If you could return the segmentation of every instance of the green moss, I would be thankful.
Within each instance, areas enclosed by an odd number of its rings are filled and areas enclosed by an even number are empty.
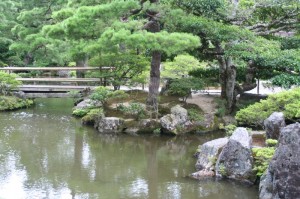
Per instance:
[[[259,127],[263,127],[263,121],[269,117],[273,112],[283,112],[286,119],[293,121],[298,121],[300,118],[300,101],[299,103],[300,95],[300,88],[286,91],[269,96],[266,100],[262,100],[259,102],[249,106],[246,108],[241,110],[237,113],[235,117],[239,124],[243,125]]]
[[[231,136],[236,129],[238,127],[232,124],[228,124],[230,125],[225,126],[226,135],[229,136]]]
[[[73,110],[72,115],[79,117],[82,117],[86,115],[90,110],[91,109],[85,109],[79,108],[81,109],[77,109]]]
[[[24,99],[18,98],[14,96],[0,96],[0,111],[15,110],[15,109],[26,108],[34,104],[33,100],[29,99]]]
[[[199,110],[194,108],[189,108],[191,109],[187,109],[189,118],[190,120],[195,122],[198,121],[203,121],[204,119],[203,113]]]
[[[275,152],[275,148],[273,147],[265,147],[263,148],[253,148],[252,151],[254,159],[254,166],[253,170],[256,174],[259,177],[263,175],[267,169],[270,161],[272,158]]]
[[[269,147],[275,147],[278,143],[278,141],[274,139],[267,139],[266,141],[266,145]]]
[[[94,109],[90,109],[88,113],[84,116],[81,118],[83,119],[81,119],[84,124],[94,124],[96,119],[100,117],[103,117],[104,116],[104,112],[102,108],[96,108]]]

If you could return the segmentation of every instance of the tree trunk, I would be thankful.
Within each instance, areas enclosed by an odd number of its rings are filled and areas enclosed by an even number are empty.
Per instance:
[[[87,67],[88,65],[88,56],[85,56],[85,58],[77,60],[76,61],[76,67]],[[84,78],[85,76],[85,75],[84,71],[78,70],[76,72],[76,77],[79,78]]]
[[[152,54],[151,67],[150,74],[149,91],[146,103],[149,107],[155,111],[159,110],[158,109],[158,104],[157,100],[159,92],[160,76],[161,53],[162,52],[157,51],[153,51]],[[147,24],[145,24],[144,28],[148,31],[154,33],[160,32],[160,24],[158,20],[151,16]],[[159,1],[155,0],[150,2],[152,3],[156,3]],[[156,14],[152,12],[151,15],[152,16]],[[149,12],[150,12],[152,11],[148,11]]]
[[[152,52],[152,56],[151,67],[150,76],[149,91],[147,101],[147,105],[150,106],[155,110],[157,110],[158,103],[157,100],[159,94],[160,76],[160,71],[161,57],[161,53],[157,51],[153,51],[155,52]]]

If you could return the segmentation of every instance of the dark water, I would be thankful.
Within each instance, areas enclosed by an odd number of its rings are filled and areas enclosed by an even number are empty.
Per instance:
[[[215,199],[257,199],[257,188],[226,181],[219,181],[213,180],[199,181],[185,177],[194,171],[195,160],[192,156],[198,145],[219,135],[176,137],[168,137],[146,136],[136,137],[123,135],[117,136],[99,135],[91,128],[82,126],[79,120],[71,117],[72,100],[61,99],[40,99],[34,108],[14,112],[0,113],[0,198],[9,199],[38,198],[59,198],[63,199],[74,198],[129,199],[133,198],[162,199],[194,199],[198,198]]]

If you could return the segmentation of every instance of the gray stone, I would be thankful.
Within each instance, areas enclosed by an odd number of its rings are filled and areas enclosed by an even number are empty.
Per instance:
[[[153,131],[160,128],[161,127],[159,122],[155,120],[147,119],[143,119],[139,121],[133,120],[125,120],[124,127],[124,133],[131,134],[131,135],[144,134],[149,134],[153,133]]]
[[[106,117],[102,118],[100,117],[95,123],[95,127],[98,131],[98,132],[106,134],[121,133],[123,130],[124,120],[120,118],[114,117]]]
[[[278,139],[279,137],[280,128],[284,127],[286,126],[285,121],[284,114],[281,112],[275,112],[271,114],[270,117],[265,120],[264,123],[265,128],[266,132],[266,138],[269,139]]]
[[[16,91],[18,92],[13,92],[13,94],[14,96],[19,98],[24,99],[26,98],[26,94],[22,91]]]
[[[255,180],[255,176],[252,171],[253,163],[252,151],[251,150],[252,138],[249,134],[245,128],[240,127],[235,130],[233,134],[229,139],[228,143],[223,149],[217,161],[216,166],[216,175],[219,177],[225,177],[238,180],[243,181],[253,182]]]
[[[101,102],[99,102],[94,100],[88,99],[86,99],[82,101],[76,105],[75,109],[82,109],[96,107],[100,107],[102,106]]]
[[[228,142],[228,138],[220,138],[205,143],[205,144],[199,146],[199,152],[197,162],[195,166],[197,170],[198,171],[192,174],[191,173],[191,177],[198,179],[200,178],[207,177],[211,177],[215,176],[215,165],[218,158],[218,156],[223,148]]]
[[[260,199],[270,199],[268,198],[277,199],[281,198],[288,199],[295,199],[300,198],[300,134],[300,123],[295,123],[285,127],[280,130],[279,143],[274,155],[270,163],[267,171],[265,175],[261,178],[260,185],[259,195]]]
[[[164,116],[160,119],[160,121],[162,128],[163,132],[171,133],[176,135],[177,134],[184,133],[186,129],[191,123],[188,118],[188,114],[187,110],[178,105],[175,106],[171,108],[171,114],[168,114]]]

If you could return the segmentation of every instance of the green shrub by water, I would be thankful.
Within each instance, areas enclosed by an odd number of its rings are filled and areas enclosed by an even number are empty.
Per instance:
[[[33,100],[29,99],[24,99],[18,98],[14,96],[0,96],[0,111],[13,110],[22,108],[26,108],[34,104]]]
[[[102,108],[97,108],[93,109],[90,109],[88,113],[84,116],[81,118],[83,119],[81,119],[84,124],[93,124],[97,118],[102,117],[104,116],[104,112]]]
[[[72,115],[79,117],[82,117],[86,115],[86,114],[91,110],[87,109],[80,108],[78,109],[73,110]]]
[[[254,148],[252,149],[254,161],[254,165],[253,170],[256,174],[259,177],[263,175],[267,169],[272,158],[275,152],[275,148],[273,147],[266,147],[262,148]]]
[[[271,95],[265,100],[261,100],[260,102],[256,103],[238,111],[235,117],[239,124],[242,125],[262,127],[263,121],[269,117],[273,112],[283,112],[286,119],[293,121],[298,121],[300,118],[300,87],[289,91],[286,91]]]

